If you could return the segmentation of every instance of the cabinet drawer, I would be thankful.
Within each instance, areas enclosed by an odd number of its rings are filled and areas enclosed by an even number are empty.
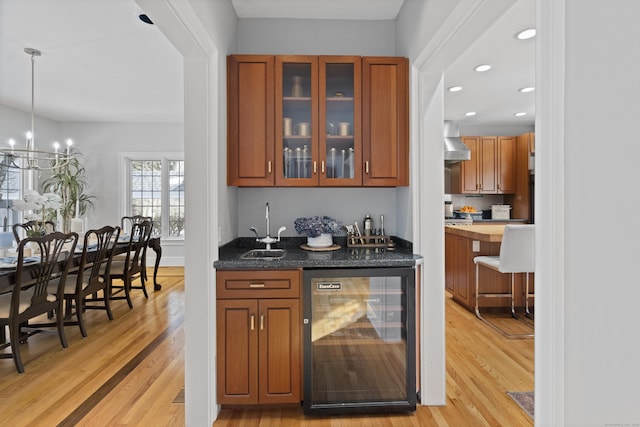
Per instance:
[[[217,271],[217,298],[221,299],[228,298],[299,298],[300,294],[300,270],[244,270],[224,271]]]

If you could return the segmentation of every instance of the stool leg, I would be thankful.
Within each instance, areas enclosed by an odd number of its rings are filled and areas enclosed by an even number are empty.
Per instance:
[[[534,296],[529,294],[529,272],[525,273],[525,312],[527,317],[532,317],[532,315],[529,309],[528,301],[531,295],[532,298]]]
[[[511,273],[511,309],[512,317],[516,319],[517,319],[517,315],[515,309],[515,273]]]

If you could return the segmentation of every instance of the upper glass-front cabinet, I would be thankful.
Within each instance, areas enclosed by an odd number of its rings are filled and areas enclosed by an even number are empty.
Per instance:
[[[277,186],[303,186],[316,185],[331,186],[358,185],[362,182],[361,169],[361,87],[360,83],[361,69],[360,57],[277,56],[276,61],[276,140],[275,177]]]

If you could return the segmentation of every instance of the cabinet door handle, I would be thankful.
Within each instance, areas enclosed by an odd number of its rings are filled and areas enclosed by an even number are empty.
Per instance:
[[[369,161],[365,161],[365,173],[368,174],[369,174]]]
[[[271,174],[272,172],[272,162],[270,161],[268,161],[268,173]]]
[[[250,317],[250,328],[252,331],[255,330],[255,315],[252,314]]]
[[[265,283],[250,283],[249,286],[251,288],[263,288],[265,287]]]
[[[324,160],[322,161],[321,162],[321,173],[324,174],[325,172],[325,164]]]
[[[317,161],[314,161],[313,164],[313,173],[316,174],[317,172]]]
[[[264,316],[265,318],[264,314],[261,314],[260,317],[260,330],[264,330],[264,319],[265,321]]]

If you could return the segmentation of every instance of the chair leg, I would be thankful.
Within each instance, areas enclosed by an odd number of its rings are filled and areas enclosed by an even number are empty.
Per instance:
[[[104,299],[105,309],[107,313],[109,320],[113,320],[114,318],[111,310],[110,301],[109,295],[111,294],[110,286],[108,283],[107,288],[106,287],[103,291],[104,295]]]
[[[76,296],[76,316],[79,328],[83,337],[87,337],[86,327],[84,321],[84,299],[80,296]]]
[[[67,348],[68,346],[66,335],[64,327],[64,314],[63,307],[64,299],[59,301],[58,308],[56,311],[56,320],[60,341],[63,348]]]
[[[15,365],[18,373],[24,373],[24,366],[21,358],[20,349],[20,326],[17,324],[10,325],[9,326],[10,339],[11,349]]]
[[[130,296],[131,283],[131,279],[129,276],[125,276],[124,279],[124,290],[126,299],[128,304],[131,310],[133,306]]]
[[[145,286],[146,279],[144,278],[142,273],[141,272],[140,279],[141,283],[141,287],[143,291],[145,298],[148,299],[148,294],[146,288],[146,284]]]

